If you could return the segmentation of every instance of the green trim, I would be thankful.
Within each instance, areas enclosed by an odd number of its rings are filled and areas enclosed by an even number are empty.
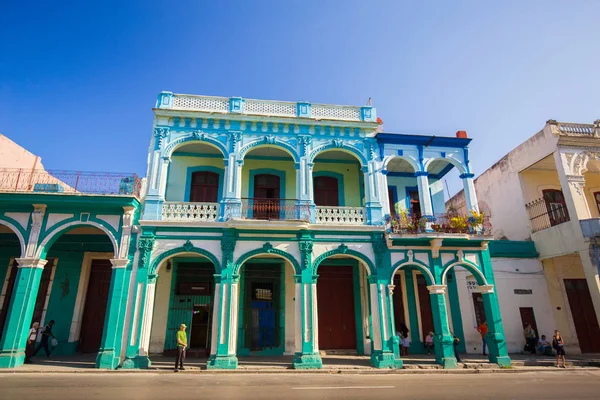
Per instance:
[[[240,256],[234,264],[232,274],[239,274],[239,272],[244,263],[245,263],[252,258],[258,255],[265,254],[276,254],[284,258],[289,261],[292,265],[294,269],[295,274],[299,274],[301,272],[301,268],[299,262],[289,253],[279,249],[274,248],[268,241],[260,248],[249,251]]]
[[[372,261],[361,253],[357,251],[350,249],[343,243],[335,249],[326,252],[317,257],[313,264],[313,274],[316,275],[318,270],[319,265],[325,260],[330,257],[334,255],[347,255],[351,257],[357,258],[365,263],[367,267],[368,271],[368,275],[372,275],[376,274],[376,270],[375,266]]]
[[[79,206],[80,209],[98,208],[103,209],[118,208],[122,211],[122,207],[128,206],[138,208],[140,207],[140,202],[137,198],[129,196],[93,195],[74,194],[22,193],[2,193],[0,196],[0,203],[6,202],[11,203],[16,209],[19,203],[23,203],[23,206],[27,207],[26,211],[32,211],[31,204],[45,204],[52,209],[47,209],[45,213],[55,212],[59,209],[65,209],[74,212],[74,206]]]
[[[489,242],[489,249],[491,257],[518,258],[538,258],[539,254],[536,249],[534,241],[523,241],[495,240]]]
[[[159,266],[162,261],[177,254],[182,253],[196,253],[206,257],[212,262],[215,268],[215,273],[218,273],[221,269],[221,265],[217,258],[213,254],[206,250],[193,246],[189,240],[182,246],[174,249],[172,249],[164,252],[159,255],[152,261],[151,266],[149,270],[149,274],[156,274]]]
[[[467,353],[462,319],[458,289],[455,272],[450,270],[448,278],[448,300],[449,298],[451,316],[454,333],[461,341],[458,347],[458,352]]]

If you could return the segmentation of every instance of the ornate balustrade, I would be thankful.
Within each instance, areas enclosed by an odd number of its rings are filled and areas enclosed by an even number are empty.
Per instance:
[[[559,202],[548,202],[544,199],[537,199],[525,205],[530,218],[531,227],[533,233],[570,221],[570,219],[566,205]]]
[[[139,197],[142,184],[141,180],[136,174],[118,173],[92,172],[33,169],[0,169],[0,192],[28,192],[62,194],[120,195],[134,196]]]
[[[273,220],[308,220],[310,214],[310,210],[308,205],[297,204],[297,200],[293,199],[272,199],[250,198],[241,198],[241,213],[240,217],[244,219]]]
[[[484,213],[480,214],[452,212],[445,214],[438,214],[426,217],[403,214],[393,215],[390,219],[391,232],[397,234],[414,234],[429,233],[433,232],[438,233],[450,233],[478,235],[483,235],[488,236],[493,234],[490,216]]]
[[[321,206],[316,206],[316,224],[343,225],[365,225],[365,212],[363,207],[343,207]]]
[[[162,220],[169,221],[195,221],[212,222],[217,221],[219,217],[220,207],[219,203],[193,203],[165,202],[162,207]]]

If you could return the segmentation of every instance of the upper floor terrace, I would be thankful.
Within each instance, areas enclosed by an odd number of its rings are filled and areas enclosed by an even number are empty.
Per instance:
[[[149,158],[147,197],[143,219],[175,223],[227,222],[240,224],[263,220],[324,225],[383,225],[404,210],[404,214],[428,218],[431,226],[436,210],[444,211],[444,203],[441,179],[451,168],[457,168],[465,182],[473,181],[468,165],[468,138],[444,138],[428,136],[383,134],[377,121],[376,110],[370,106],[344,106],[184,95],[163,92],[159,96]]]

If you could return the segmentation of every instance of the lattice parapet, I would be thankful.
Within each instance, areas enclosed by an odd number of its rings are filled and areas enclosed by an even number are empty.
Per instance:
[[[229,99],[225,98],[185,95],[176,95],[173,100],[173,108],[180,109],[214,112],[229,112]]]
[[[282,116],[293,117],[297,117],[297,108],[296,103],[271,101],[253,100],[246,100],[244,108],[244,113],[248,114]]]
[[[349,107],[339,106],[325,105],[313,104],[311,110],[312,118],[321,119],[343,120],[354,121],[361,121],[361,114],[360,107]]]

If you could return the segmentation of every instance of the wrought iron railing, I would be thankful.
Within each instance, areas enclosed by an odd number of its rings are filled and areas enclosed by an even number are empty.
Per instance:
[[[537,232],[569,221],[570,219],[566,205],[562,203],[556,203],[548,202],[544,199],[537,199],[525,205],[531,222],[532,232]]]
[[[316,224],[343,225],[363,225],[365,222],[365,213],[363,207],[344,207],[322,206],[316,206]]]
[[[0,169],[0,192],[29,192],[63,194],[74,194],[123,195],[139,197],[142,185],[142,181],[136,174],[118,173],[92,172],[32,169]]]
[[[391,216],[390,221],[391,229],[392,233],[401,234],[410,234],[429,233],[433,232],[440,233],[451,233],[489,236],[493,234],[490,216],[483,213],[474,213],[472,212],[467,214],[455,212],[425,216],[406,214],[395,214]]]
[[[212,222],[216,221],[219,217],[220,206],[219,203],[189,203],[169,202],[165,202],[162,207],[162,220],[167,221],[193,221]]]
[[[306,220],[310,213],[309,206],[304,204],[297,204],[297,200],[293,199],[272,199],[250,198],[241,198],[241,218],[265,220]]]

